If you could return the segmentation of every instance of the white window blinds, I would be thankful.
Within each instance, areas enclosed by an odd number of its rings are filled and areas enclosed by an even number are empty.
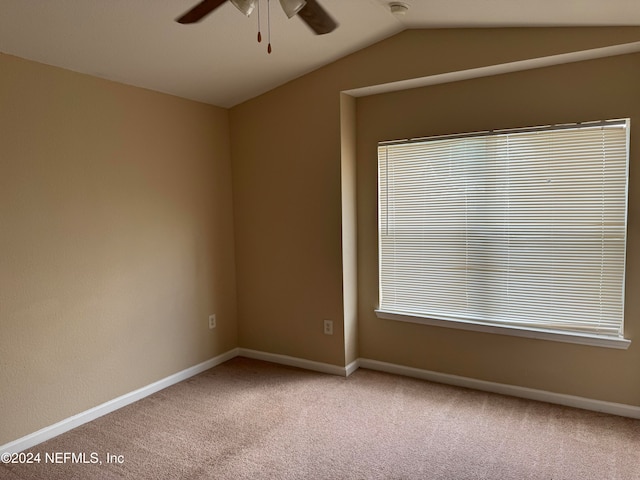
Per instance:
[[[404,315],[540,330],[622,337],[625,264],[629,120],[556,127],[546,127],[379,144],[379,265],[380,311]]]

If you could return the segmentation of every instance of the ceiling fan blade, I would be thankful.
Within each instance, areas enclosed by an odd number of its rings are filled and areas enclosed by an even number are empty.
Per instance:
[[[306,0],[306,5],[298,12],[298,16],[317,34],[320,35],[332,32],[338,25],[336,21],[326,12],[316,0]]]
[[[227,1],[228,0],[203,0],[191,9],[181,16],[176,19],[177,22],[183,24],[189,24],[198,22],[214,10]]]

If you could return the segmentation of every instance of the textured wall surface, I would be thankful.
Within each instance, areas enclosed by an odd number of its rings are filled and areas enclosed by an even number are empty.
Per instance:
[[[244,347],[342,365],[360,356],[448,372],[457,369],[446,361],[427,361],[426,344],[416,339],[430,335],[428,328],[405,334],[407,326],[396,323],[382,332],[370,316],[373,308],[370,285],[378,280],[369,263],[358,262],[360,308],[358,318],[354,320],[349,306],[351,285],[342,286],[354,264],[354,251],[343,235],[354,231],[357,223],[358,260],[371,240],[375,241],[375,231],[363,230],[361,223],[371,221],[367,203],[361,209],[360,179],[356,188],[349,191],[351,169],[348,158],[350,147],[342,141],[341,134],[351,129],[344,124],[349,115],[341,115],[340,91],[361,87],[595,48],[640,40],[640,28],[562,28],[409,30],[353,54],[231,109],[231,141],[233,170],[238,289],[239,342]],[[486,99],[481,108],[491,110],[493,90],[486,93],[461,88],[455,117],[430,118],[452,131],[465,131],[465,117],[479,118],[485,113],[472,102],[478,96]],[[363,136],[370,140],[369,127],[360,128],[361,121],[373,126],[379,121],[404,126],[403,111],[371,111],[356,116],[358,150]],[[335,321],[334,336],[322,335],[322,320],[329,317]],[[370,158],[358,151],[357,173]],[[348,211],[358,190],[358,217]],[[422,102],[420,113],[429,116],[429,103]],[[405,342],[407,336],[415,333],[414,342]],[[520,345],[514,341],[509,348],[518,351]],[[520,376],[516,383],[526,385],[528,381]],[[351,344],[358,337],[359,353]],[[543,73],[530,77],[546,81]],[[539,350],[540,356],[546,348],[556,348],[545,344]],[[483,355],[491,350],[481,349],[475,353]],[[544,104],[534,103],[544,113]],[[580,112],[571,110],[571,119]],[[465,111],[464,101],[471,101]]]
[[[0,410],[0,445],[16,439],[238,346],[338,365],[362,357],[523,386],[640,405],[640,360],[636,343],[638,260],[632,249],[638,241],[638,189],[633,172],[639,146],[634,136],[630,200],[627,317],[627,336],[634,340],[628,352],[467,332],[378,320],[372,313],[377,301],[375,249],[375,141],[403,136],[458,132],[482,128],[631,116],[633,132],[638,116],[638,58],[631,55],[365,98],[340,100],[343,90],[640,40],[640,28],[409,30],[335,62],[228,111],[7,56],[0,55]],[[334,336],[323,335],[322,320],[334,320]],[[218,329],[209,331],[206,320],[209,313],[217,313]]]
[[[206,360],[237,345],[234,250],[231,193],[228,114],[226,110],[86,76],[0,54],[0,322],[0,445]],[[208,313],[217,313],[218,328],[210,332],[207,323]]]

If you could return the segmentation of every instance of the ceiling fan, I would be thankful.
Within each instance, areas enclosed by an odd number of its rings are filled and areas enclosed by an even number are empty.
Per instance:
[[[296,15],[310,27],[315,34],[320,35],[332,32],[338,25],[336,21],[328,14],[316,0],[280,0],[280,3],[286,15],[290,18]],[[197,23],[228,0],[203,0],[181,16],[176,19],[177,22],[183,24]],[[229,0],[234,6],[244,14],[249,16],[257,5],[259,7],[259,0]]]

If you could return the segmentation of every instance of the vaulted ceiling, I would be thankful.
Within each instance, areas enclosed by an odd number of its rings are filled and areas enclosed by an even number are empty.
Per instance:
[[[0,52],[96,76],[225,107],[233,106],[326,64],[406,29],[417,28],[580,26],[640,26],[640,0],[402,0],[409,8],[405,15],[395,15],[390,12],[388,0],[318,0],[340,25],[335,31],[326,35],[316,35],[298,18],[287,19],[277,0],[260,0],[260,28],[256,11],[247,18],[228,1],[202,21],[193,25],[180,25],[174,19],[191,8],[199,0],[1,0],[0,5]],[[272,51],[269,55],[266,46],[269,35],[269,17]],[[256,42],[258,29],[262,31],[263,43]]]

